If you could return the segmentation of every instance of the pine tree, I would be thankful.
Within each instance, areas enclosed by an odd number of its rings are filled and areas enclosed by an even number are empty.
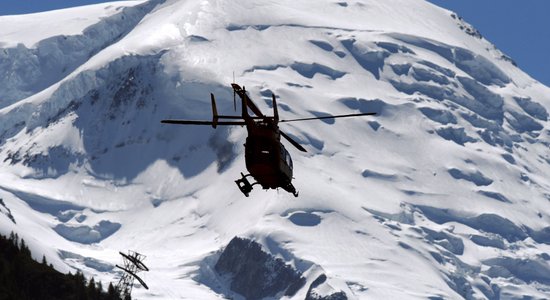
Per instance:
[[[85,288],[86,284],[85,279],[83,275],[80,271],[77,271],[76,275],[75,273],[75,279],[77,286],[76,295],[77,299],[87,299],[86,295],[86,291]]]
[[[20,251],[23,255],[28,256],[30,257],[31,255],[30,249],[28,247],[24,240],[25,239],[21,239],[20,246]]]
[[[86,293],[89,299],[96,299],[95,294],[96,294],[96,290],[95,281],[93,277],[92,277],[89,282],[87,287],[87,291]]]
[[[119,299],[119,291],[114,287],[112,283],[110,283],[108,287],[108,294],[107,298],[108,300],[112,300]]]
[[[71,300],[85,300],[89,299],[100,300],[106,299],[111,300],[119,300],[120,296],[111,284],[109,288],[109,293],[102,292],[102,283],[96,283],[94,278],[87,282],[83,274],[79,271],[75,274],[63,274],[58,272],[48,264],[44,254],[41,263],[33,260],[26,242],[16,234],[12,232],[8,239],[0,234],[0,300],[15,299],[42,299]]]

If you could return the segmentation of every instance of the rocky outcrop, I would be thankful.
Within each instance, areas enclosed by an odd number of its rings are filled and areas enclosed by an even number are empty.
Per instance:
[[[334,292],[334,289],[328,285],[327,280],[327,276],[324,274],[319,275],[311,284],[306,295],[305,300],[348,300],[347,295],[342,291]],[[333,291],[332,293],[326,294],[327,289],[329,291]],[[319,291],[324,290],[326,295]]]
[[[284,295],[291,296],[295,294],[305,283],[305,279],[300,272],[285,264],[284,261],[262,250],[261,245],[251,240],[237,237],[234,237],[224,250],[215,266],[215,270],[221,275],[230,275],[230,289],[242,295],[247,299],[261,299],[265,297],[272,297],[284,291]]]

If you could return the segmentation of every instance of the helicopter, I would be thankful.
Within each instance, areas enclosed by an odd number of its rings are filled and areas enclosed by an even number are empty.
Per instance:
[[[265,116],[249,97],[244,86],[241,88],[237,83],[232,83],[234,108],[236,112],[236,94],[241,98],[241,116],[218,115],[214,93],[210,93],[213,118],[211,121],[205,121],[166,119],[160,122],[167,124],[192,125],[209,125],[215,128],[219,126],[246,126],[248,133],[245,144],[245,164],[249,174],[245,175],[241,172],[242,177],[235,182],[242,193],[248,197],[254,185],[259,184],[264,190],[281,188],[298,198],[298,192],[292,183],[293,175],[293,164],[290,154],[281,142],[281,136],[300,151],[307,153],[306,149],[288,135],[279,129],[279,123],[313,120],[342,118],[375,115],[375,112],[352,114],[292,119],[280,119],[275,94],[272,93],[273,116]],[[247,177],[251,177],[256,181],[251,184]],[[254,115],[249,114],[250,108]]]

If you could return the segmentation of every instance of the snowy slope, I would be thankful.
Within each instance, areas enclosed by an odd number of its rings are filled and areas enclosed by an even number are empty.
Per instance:
[[[21,44],[28,48],[33,48],[38,43],[43,40],[60,35],[67,36],[84,34],[84,29],[97,23],[117,13],[125,7],[135,5],[142,1],[118,1],[120,2],[99,4],[55,10],[47,13],[40,13],[17,15],[10,16],[10,15],[0,17],[0,34],[2,37],[2,48],[14,48]]]
[[[263,245],[264,249],[302,271],[308,282],[292,299],[303,299],[310,283],[323,272],[334,291],[344,291],[350,299],[517,299],[526,296],[544,300],[550,293],[550,183],[549,126],[550,89],[523,73],[513,62],[456,15],[422,0],[318,1],[152,1],[109,4],[16,17],[12,22],[21,35],[3,28],[0,32],[0,118],[0,158],[4,163],[0,173],[0,233],[18,232],[32,248],[37,259],[43,254],[61,271],[80,269],[104,282],[117,280],[118,251],[132,249],[145,254],[151,271],[142,276],[152,289],[135,288],[134,297],[158,299],[219,299],[236,296],[212,269],[217,254],[235,236],[250,237]],[[232,182],[245,170],[242,144],[247,134],[243,128],[178,127],[159,124],[163,118],[210,119],[209,92],[216,94],[219,112],[232,112],[230,83],[233,73],[264,112],[271,110],[271,91],[279,97],[280,113],[284,118],[377,111],[379,116],[359,119],[283,124],[282,129],[306,147],[308,154],[292,151],[299,199],[282,191],[255,191],[246,199]],[[27,28],[38,27],[46,19],[51,30],[28,33]]]

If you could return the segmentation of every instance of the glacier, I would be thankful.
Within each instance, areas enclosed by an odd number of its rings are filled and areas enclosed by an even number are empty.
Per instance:
[[[145,299],[245,299],[231,289],[231,279],[215,272],[216,261],[232,239],[239,237],[257,242],[265,252],[301,273],[306,283],[292,295],[281,293],[267,299],[304,299],[310,295],[345,295],[349,299],[547,299],[550,294],[550,136],[550,88],[533,79],[471,26],[455,14],[423,0],[336,0],[304,1],[150,0],[113,2],[28,15],[0,17],[0,184],[0,233],[17,232],[30,247],[35,258],[45,257],[61,272],[80,270],[104,282],[116,282],[120,275],[113,266],[121,261],[118,251],[134,250],[144,254],[150,271],[142,275],[150,290],[137,286],[132,296]],[[254,190],[249,198],[243,196],[233,182],[245,170],[243,144],[247,132],[242,128],[177,127],[159,124],[163,118],[211,119],[209,92],[217,95],[219,112],[232,112],[232,74],[264,112],[272,110],[271,93],[277,94],[281,117],[290,118],[376,111],[377,117],[286,124],[281,128],[309,150],[305,154],[291,149],[299,199],[282,191]]]

